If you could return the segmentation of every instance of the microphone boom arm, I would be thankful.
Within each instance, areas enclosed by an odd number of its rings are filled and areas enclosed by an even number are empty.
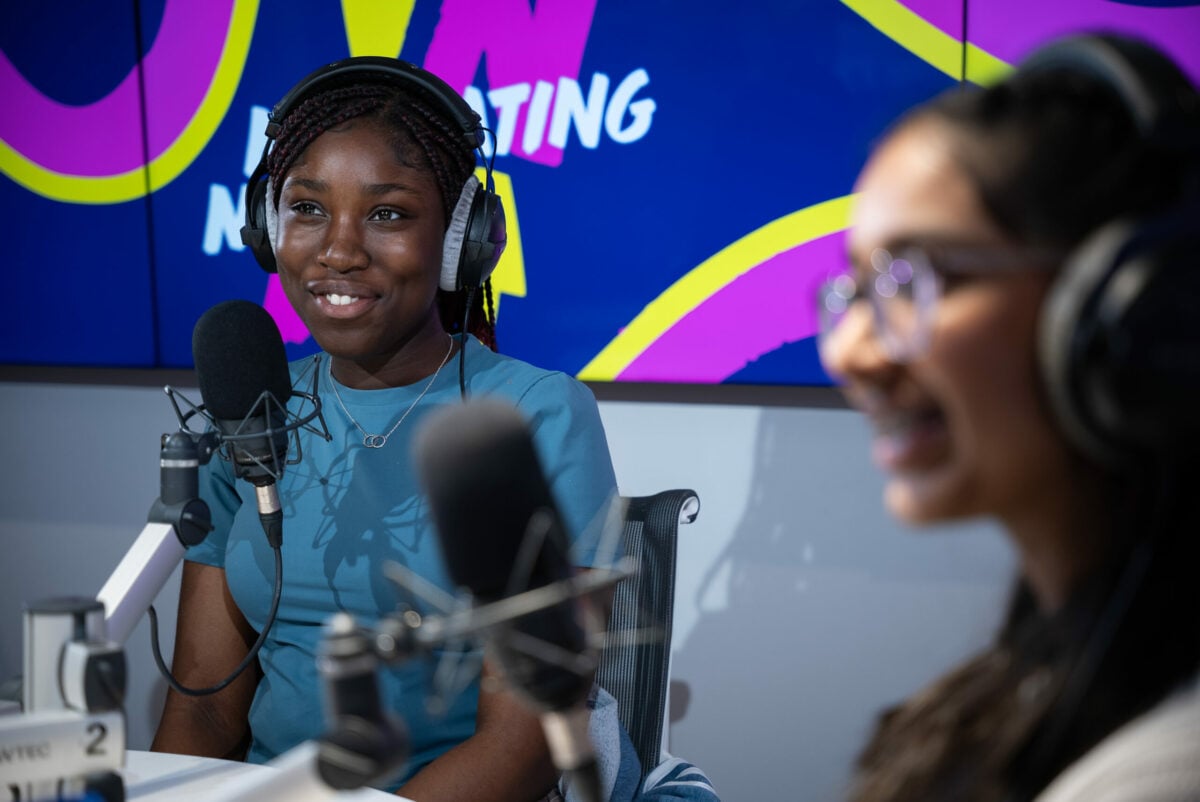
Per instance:
[[[25,759],[4,766],[0,779],[23,788],[30,799],[94,791],[104,798],[123,798],[123,784],[116,772],[124,763],[125,735],[123,709],[127,673],[123,645],[139,620],[183,558],[187,547],[201,542],[212,528],[208,507],[198,496],[198,469],[215,451],[216,435],[179,432],[162,436],[160,448],[160,494],[151,507],[146,525],[94,599],[67,597],[29,605],[25,612],[24,637],[23,713],[0,717],[0,749]]]

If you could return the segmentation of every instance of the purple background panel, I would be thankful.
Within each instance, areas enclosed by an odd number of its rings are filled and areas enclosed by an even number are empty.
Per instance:
[[[1036,46],[1054,37],[1074,32],[1105,29],[1139,35],[1156,43],[1173,55],[1194,79],[1200,80],[1200,5],[1156,8],[1124,4],[1105,0],[972,0],[968,7],[967,29],[972,43],[1006,62],[1014,63]]]

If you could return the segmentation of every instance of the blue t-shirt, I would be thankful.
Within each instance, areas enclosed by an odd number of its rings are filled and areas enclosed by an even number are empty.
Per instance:
[[[383,448],[370,449],[333,394],[327,356],[292,363],[294,387],[306,391],[316,362],[317,392],[332,441],[302,431],[299,463],[287,466],[277,486],[283,513],[283,591],[276,620],[258,656],[263,673],[248,714],[253,737],[247,760],[262,763],[326,730],[315,658],[327,619],[336,611],[346,611],[366,626],[403,604],[425,612],[440,612],[385,578],[384,563],[395,560],[447,592],[454,593],[412,462],[412,440],[424,417],[440,406],[461,403],[457,356],[448,362]],[[572,557],[578,566],[592,566],[616,486],[605,436],[593,396],[583,384],[562,373],[543,370],[491,351],[472,338],[467,338],[466,381],[469,398],[489,396],[510,400],[528,421],[540,461],[573,542]],[[201,476],[201,494],[212,510],[214,531],[186,555],[189,560],[224,568],[232,595],[249,624],[260,632],[269,611],[274,581],[274,558],[259,521],[253,485],[235,477],[228,461],[214,457]],[[478,690],[477,671],[465,689],[445,700],[445,712],[430,710],[439,653],[380,668],[383,702],[403,719],[410,731],[411,751],[401,782],[474,732]],[[428,378],[408,387],[361,391],[337,385],[342,404],[367,432],[385,434],[426,388]],[[299,411],[303,402],[295,395],[289,406]]]

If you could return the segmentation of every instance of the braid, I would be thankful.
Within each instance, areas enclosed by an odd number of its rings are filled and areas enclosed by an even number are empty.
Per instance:
[[[280,123],[280,131],[267,158],[267,166],[273,189],[272,203],[278,208],[285,176],[305,150],[321,134],[357,118],[375,119],[393,134],[392,143],[397,158],[407,166],[428,170],[439,188],[445,223],[448,228],[464,185],[475,169],[475,154],[464,138],[458,124],[436,103],[432,103],[422,94],[392,83],[382,76],[378,82],[341,84],[312,95],[294,107]],[[495,351],[494,306],[489,280],[471,310],[470,333]],[[438,306],[444,328],[452,334],[461,331],[467,296],[466,291],[450,292],[438,290]]]
[[[480,342],[494,351],[497,350],[495,332],[495,316],[492,295],[491,282],[489,278],[482,286],[483,293],[476,293],[473,300],[469,323],[469,333],[475,336]],[[444,328],[452,334],[461,332],[468,292],[464,290],[456,293],[439,292],[439,309]]]
[[[391,103],[381,116],[390,127],[407,134],[425,156],[426,166],[430,169],[441,191],[444,211],[447,224],[458,201],[463,186],[475,168],[474,152],[463,146],[462,133],[442,115],[418,98],[404,95],[404,101]]]
[[[375,85],[351,85],[333,89],[307,98],[286,117],[267,159],[268,170],[273,186],[273,205],[278,208],[284,177],[307,147],[320,135],[354,118],[369,115],[382,107],[388,94],[387,87]]]

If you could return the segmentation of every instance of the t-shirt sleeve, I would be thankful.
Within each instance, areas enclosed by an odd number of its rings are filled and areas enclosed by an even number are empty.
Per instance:
[[[586,385],[562,373],[552,373],[538,379],[525,393],[517,404],[528,420],[541,464],[573,543],[572,556],[576,566],[587,567],[607,563],[617,555],[619,533],[607,526],[617,501],[617,486],[606,437],[594,396]]]
[[[202,542],[187,549],[185,560],[222,568],[225,564],[226,547],[229,533],[235,516],[242,503],[235,484],[236,480],[228,463],[221,458],[219,454],[214,454],[210,461],[200,469],[199,485],[200,495],[209,507],[213,528]]]

